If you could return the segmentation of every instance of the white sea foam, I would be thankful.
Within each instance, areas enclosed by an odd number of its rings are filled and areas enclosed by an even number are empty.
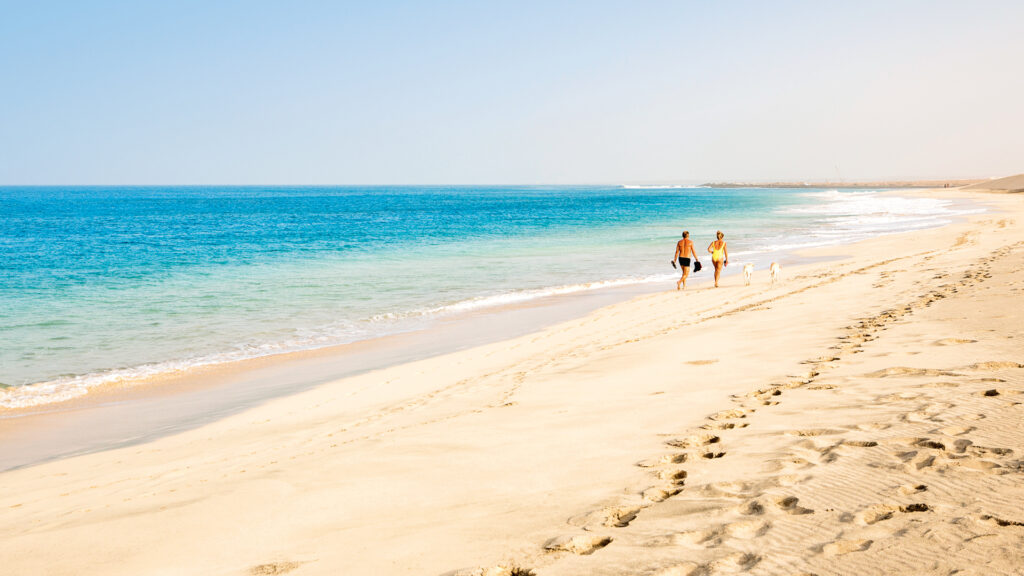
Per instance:
[[[65,376],[51,380],[24,385],[0,388],[0,409],[19,409],[66,401],[86,395],[91,389],[106,385],[131,385],[147,379],[172,375],[201,367],[319,348],[353,342],[381,335],[385,333],[346,324],[344,328],[328,327],[318,332],[282,341],[253,343],[240,346],[233,350],[181,359],[149,363],[95,373]]]
[[[821,201],[812,204],[784,209],[783,213],[799,214],[818,218],[821,225],[809,233],[813,238],[830,238],[829,244],[838,244],[877,235],[933,227],[948,223],[952,217],[982,212],[984,209],[959,207],[953,201],[945,199],[897,196],[872,190],[839,192],[835,190],[808,193],[804,195]],[[776,246],[766,246],[766,248],[781,249]]]
[[[692,188],[691,186],[679,185],[621,185],[622,188],[627,189],[637,189],[641,190],[648,189],[654,190],[665,189],[681,189]]]
[[[676,275],[670,274],[632,277],[535,289],[510,291],[462,300],[439,306],[400,313],[379,314],[370,318],[360,326],[346,323],[284,341],[249,344],[232,351],[179,360],[152,363],[91,374],[64,377],[48,381],[0,389],[0,408],[11,409],[27,408],[75,399],[88,394],[91,389],[106,385],[128,385],[151,378],[167,376],[201,367],[344,344],[415,329],[422,326],[424,320],[485,309],[526,303],[544,298],[602,289],[661,282]]]
[[[504,306],[532,301],[541,298],[609,288],[665,281],[668,278],[674,278],[675,274],[634,277],[585,283],[556,286],[538,289],[512,291],[469,299],[454,303],[440,306],[425,310],[423,314],[434,315],[472,311],[478,309]]]
[[[923,216],[950,215],[954,201],[944,199],[896,196],[869,190],[840,192],[836,190],[825,191],[805,193],[805,197],[820,199],[819,203],[785,209],[785,212],[826,216],[831,215],[853,218],[868,216],[887,216],[898,218],[913,216]]]
[[[813,227],[800,231],[792,231],[783,236],[765,239],[761,244],[751,249],[733,252],[734,257],[755,257],[797,250],[845,244],[883,235],[937,227],[951,223],[953,217],[984,212],[982,208],[957,206],[952,200],[895,196],[876,190],[841,191],[832,189],[803,193],[804,196],[818,201],[810,204],[780,209],[779,213],[797,214],[810,217],[817,222]]]

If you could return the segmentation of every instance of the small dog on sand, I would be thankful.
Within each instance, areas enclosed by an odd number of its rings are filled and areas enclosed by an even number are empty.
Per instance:
[[[743,274],[744,280],[746,285],[750,286],[752,274],[754,270],[754,265],[751,263],[746,263],[743,268]]]
[[[771,287],[781,280],[780,279],[781,268],[779,264],[775,262],[772,262],[769,268],[769,273]]]

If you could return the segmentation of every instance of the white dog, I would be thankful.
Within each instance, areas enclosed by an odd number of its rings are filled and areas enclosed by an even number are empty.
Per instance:
[[[780,279],[781,268],[779,264],[775,262],[772,262],[769,268],[769,272],[770,282],[773,287]]]
[[[754,270],[754,265],[751,263],[746,263],[743,268],[743,274],[744,280],[746,285],[750,286],[752,274]]]

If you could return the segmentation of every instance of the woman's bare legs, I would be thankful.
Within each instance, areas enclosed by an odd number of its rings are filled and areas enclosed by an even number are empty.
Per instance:
[[[714,272],[715,287],[717,288],[719,285],[719,279],[720,275],[723,265],[723,261],[713,261],[715,271]]]

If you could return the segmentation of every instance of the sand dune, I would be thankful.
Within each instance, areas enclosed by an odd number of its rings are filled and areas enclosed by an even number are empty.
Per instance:
[[[1019,193],[1024,191],[1024,174],[1023,174],[980,182],[966,187],[965,189],[970,190]]]
[[[958,187],[971,185],[981,182],[977,179],[959,179],[933,180],[872,180],[850,181],[786,181],[764,182],[725,182],[705,183],[700,186],[715,188],[853,188],[933,188]]]
[[[0,555],[9,574],[313,574],[608,575],[669,576],[723,574],[1014,574],[1024,563],[1024,313],[1024,240],[1018,228],[1024,212],[1019,196],[977,194],[994,211],[942,229],[903,234],[807,254],[831,259],[785,270],[783,283],[771,289],[762,270],[747,288],[738,276],[727,276],[722,289],[701,288],[642,297],[521,338],[337,381],[182,434],[141,445],[0,473]]]

